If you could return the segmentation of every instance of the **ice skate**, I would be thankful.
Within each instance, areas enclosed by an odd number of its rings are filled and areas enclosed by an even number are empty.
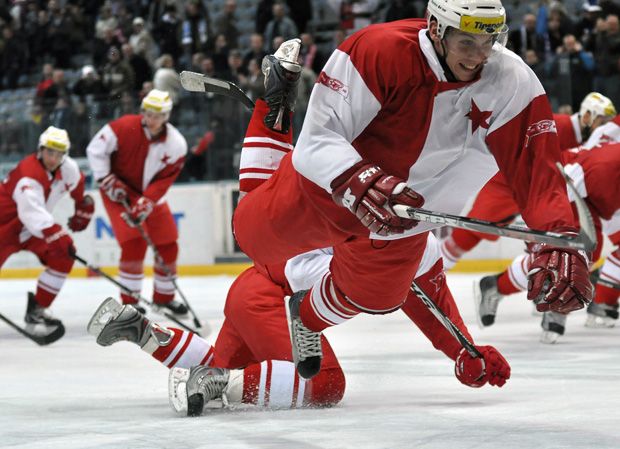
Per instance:
[[[42,307],[36,302],[34,293],[28,292],[27,296],[28,300],[26,313],[24,319],[26,325],[25,330],[29,333],[38,337],[44,337],[46,344],[53,343],[62,337],[65,332],[64,326],[60,320],[52,316],[47,307]]]
[[[185,304],[175,299],[167,303],[153,303],[152,307],[156,311],[162,313],[168,312],[172,313],[175,317],[182,318],[186,317],[189,311]]]
[[[176,412],[185,414],[188,416],[200,416],[205,406],[209,401],[222,398],[225,390],[228,384],[230,374],[229,370],[204,366],[195,366],[190,369],[180,368],[174,368],[170,370],[168,386],[169,394],[169,400],[172,407]]]
[[[483,277],[478,283],[474,283],[474,298],[476,309],[476,316],[479,326],[482,328],[493,325],[495,320],[496,315],[499,302],[503,297],[498,291],[497,283],[498,277],[497,275]]]
[[[618,304],[612,305],[601,303],[602,304],[591,302],[587,308],[587,318],[585,324],[586,327],[593,328],[610,328],[614,327],[619,317]]]
[[[322,356],[321,333],[312,331],[305,327],[301,321],[299,309],[301,301],[307,292],[307,289],[294,293],[286,303],[287,317],[290,333],[293,356],[293,360],[300,376],[306,379],[310,379],[318,373],[320,369]]]
[[[288,133],[290,125],[290,112],[294,110],[297,94],[297,88],[301,73],[302,67],[297,61],[301,45],[300,39],[291,39],[281,44],[275,54],[264,56],[262,63],[262,71],[265,76],[265,91],[264,98],[270,109],[264,120],[265,125],[271,129],[283,133]]]
[[[102,346],[108,346],[120,341],[128,341],[144,347],[152,337],[154,344],[161,346],[166,345],[170,340],[172,336],[171,331],[161,327],[151,321],[139,312],[131,305],[122,305],[112,298],[107,298],[98,308],[89,322],[87,326],[88,332],[95,337],[98,344]]]
[[[556,312],[543,312],[543,318],[541,324],[543,331],[540,338],[540,343],[550,344],[554,344],[558,341],[559,337],[564,335],[567,315]]]

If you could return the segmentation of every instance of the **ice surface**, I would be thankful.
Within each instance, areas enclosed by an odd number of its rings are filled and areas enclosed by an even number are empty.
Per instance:
[[[475,325],[471,288],[474,275],[448,275],[449,280],[464,317],[478,343],[496,345],[511,363],[514,376],[504,388],[471,389],[461,385],[453,375],[453,363],[435,350],[402,312],[380,317],[362,316],[326,332],[347,375],[347,390],[342,404],[330,409],[267,411],[236,411],[210,410],[206,416],[192,419],[176,416],[167,402],[167,370],[133,345],[125,342],[101,349],[85,331],[86,323],[98,304],[108,295],[116,295],[116,288],[104,279],[69,279],[52,310],[68,327],[65,337],[51,346],[40,348],[0,322],[0,447],[25,449],[72,448],[205,448],[216,449],[257,448],[321,449],[352,448],[470,448],[474,449],[525,448],[582,448],[595,449],[620,448],[620,329],[593,330],[584,328],[585,312],[569,315],[567,333],[555,347],[538,343],[540,318],[531,316],[531,306],[521,295],[502,301],[495,326],[481,331]],[[178,282],[200,317],[217,330],[222,322],[222,306],[231,277],[186,277]],[[1,312],[21,323],[25,308],[26,290],[34,288],[35,280],[2,280]],[[150,288],[151,280],[147,279],[144,286]]]

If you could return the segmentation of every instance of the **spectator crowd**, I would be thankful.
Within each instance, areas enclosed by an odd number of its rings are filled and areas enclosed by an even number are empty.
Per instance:
[[[372,23],[424,16],[425,1],[419,0],[79,0],[0,0],[0,162],[14,161],[34,149],[36,136],[49,125],[67,129],[73,142],[72,155],[80,158],[93,132],[107,121],[123,114],[137,112],[141,99],[152,87],[169,91],[175,104],[172,121],[186,136],[192,151],[181,180],[235,179],[240,144],[248,114],[238,103],[222,97],[190,95],[182,90],[178,73],[184,69],[235,82],[253,99],[261,97],[264,87],[260,66],[263,56],[274,51],[283,40],[299,36],[303,43],[300,59],[303,71],[294,129],[299,131],[312,87],[330,53],[350,34]],[[586,93],[596,89],[620,105],[620,4],[613,0],[564,1],[552,0],[530,1],[506,0],[510,28],[508,47],[525,60],[543,82],[556,112],[575,111]]]

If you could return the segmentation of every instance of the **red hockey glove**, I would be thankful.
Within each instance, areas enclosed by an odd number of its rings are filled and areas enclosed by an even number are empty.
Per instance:
[[[382,169],[373,164],[362,161],[341,175],[332,182],[332,197],[336,203],[349,209],[371,232],[384,236],[395,234],[401,234],[417,225],[418,221],[397,216],[392,207],[396,203],[418,208],[424,204],[424,200],[420,194],[407,187],[403,180],[386,174]]]
[[[463,348],[459,354],[455,362],[455,375],[460,382],[472,388],[478,388],[488,383],[493,386],[502,387],[510,377],[511,369],[509,364],[497,349],[492,346],[475,346],[482,354],[483,358],[474,358]]]
[[[134,204],[130,209],[130,211],[122,213],[121,215],[124,221],[131,227],[135,227],[145,221],[145,220],[152,211],[154,207],[153,201],[147,198],[142,196]]]
[[[72,239],[60,225],[55,224],[43,230],[44,239],[48,246],[47,251],[47,255],[52,258],[64,258],[75,253],[75,248]]]
[[[546,244],[529,244],[528,248],[532,254],[532,260],[528,274],[528,291],[527,298],[534,301],[539,312],[552,311],[566,313],[581,309],[590,303],[593,297],[593,287],[590,281],[587,256],[584,252],[571,249],[554,247]]]
[[[78,232],[84,230],[88,225],[94,213],[94,202],[93,198],[89,195],[85,195],[81,201],[75,204],[75,212],[73,216],[69,218],[68,225],[69,229],[74,232]]]
[[[120,203],[126,200],[128,196],[129,187],[121,180],[112,173],[110,173],[99,181],[99,187],[106,195],[111,201],[115,202]]]

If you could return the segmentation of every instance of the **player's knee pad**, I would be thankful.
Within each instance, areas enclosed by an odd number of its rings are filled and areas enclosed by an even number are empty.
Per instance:
[[[120,244],[121,248],[121,263],[124,261],[142,261],[145,256],[147,247],[147,243],[141,238],[136,238],[124,242]]]
[[[68,274],[71,270],[75,261],[73,258],[68,256],[49,258],[46,261],[46,266],[54,270],[59,272]]]
[[[310,406],[319,406],[323,407],[337,405],[342,399],[345,392],[346,382],[344,373],[339,366],[333,368],[323,369],[313,378],[308,382],[309,384],[306,388],[309,393],[306,397],[305,405]]]

